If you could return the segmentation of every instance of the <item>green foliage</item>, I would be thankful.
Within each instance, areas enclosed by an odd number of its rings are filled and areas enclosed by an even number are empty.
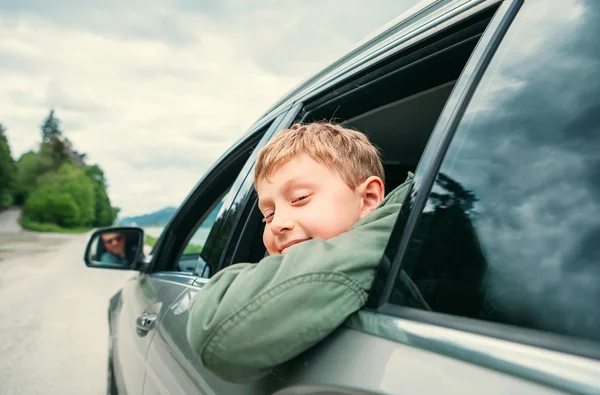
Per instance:
[[[103,170],[97,165],[86,166],[84,170],[87,177],[93,182],[94,188],[95,205],[94,208],[95,215],[94,226],[103,227],[112,225],[117,217],[118,211],[111,207],[110,200],[106,192],[107,185]]]
[[[27,200],[25,204],[25,215],[34,221],[54,223],[64,227],[93,226],[96,221],[94,183],[82,170],[69,163],[63,165],[55,172],[47,172],[38,178],[38,186]]]
[[[144,244],[149,245],[147,246],[153,247],[155,246],[158,239],[152,236],[146,234],[144,238]]]
[[[0,210],[4,209],[13,203],[13,191],[16,175],[16,166],[11,154],[10,147],[5,133],[7,129],[1,122],[0,124]]]
[[[39,174],[51,171],[56,171],[65,163],[70,162],[70,141],[64,137],[60,125],[60,121],[54,115],[54,110],[52,110],[41,126],[42,134],[42,139],[39,152]]]
[[[38,188],[30,195],[25,204],[24,211],[24,218],[34,222],[55,224],[62,227],[73,227],[80,226],[80,210],[74,198],[69,194],[59,190],[53,186],[47,185]]]
[[[202,252],[203,246],[202,245],[194,244],[188,244],[184,250],[183,255],[190,254],[198,254]],[[147,246],[153,247],[155,246],[158,239],[152,236],[146,234],[144,240],[144,244],[149,245]]]
[[[63,164],[68,162],[68,155],[65,151],[65,147],[60,140],[55,140],[48,143],[43,143],[40,145],[38,165],[38,170],[39,174],[55,171]]]
[[[62,132],[60,128],[60,123],[59,119],[54,116],[54,110],[51,110],[49,114],[44,121],[41,126],[42,134],[42,144],[51,142],[51,141],[59,138],[62,136]]]
[[[3,126],[0,136],[0,209],[6,204],[10,204],[14,196],[15,203],[24,206],[23,226],[31,230],[46,231],[69,231],[64,229],[86,229],[113,225],[120,209],[112,207],[106,191],[107,183],[103,170],[97,165],[86,166],[86,154],[75,150],[72,143],[63,133],[60,126],[60,121],[52,110],[41,126],[42,141],[38,152],[29,151],[21,156],[15,165],[8,149]],[[12,163],[13,172],[4,171],[4,156],[11,159],[5,163]],[[3,190],[9,190],[8,198],[3,197]],[[6,142],[6,150],[2,142]],[[11,175],[10,182],[6,181]]]
[[[37,178],[40,173],[40,158],[38,154],[32,151],[23,154],[18,160],[16,164],[16,177],[14,189],[14,195],[15,203],[19,205],[23,204],[29,195],[37,186]]]
[[[183,254],[198,254],[202,252],[203,246],[202,245],[192,244],[188,244],[184,250]]]
[[[111,226],[114,222],[116,218],[116,211],[111,205],[110,201],[105,189],[94,183],[95,205],[95,215],[94,226],[98,227],[102,227]]]
[[[103,188],[105,189],[107,188],[105,176],[103,170],[97,165],[90,165],[85,168],[85,174],[91,179],[97,183]]]
[[[25,229],[32,231],[40,232],[61,233],[85,233],[90,231],[90,228],[85,227],[75,228],[64,228],[59,226],[55,224],[47,223],[42,223],[36,222],[26,218],[22,218],[21,222],[21,226]]]

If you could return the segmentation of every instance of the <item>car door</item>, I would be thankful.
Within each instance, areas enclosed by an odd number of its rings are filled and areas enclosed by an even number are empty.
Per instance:
[[[199,359],[189,346],[186,334],[189,302],[193,296],[219,268],[222,253],[232,236],[230,230],[237,221],[243,220],[243,213],[239,211],[247,197],[247,193],[252,190],[252,174],[254,161],[259,147],[275,132],[290,125],[301,107],[297,105],[291,109],[268,121],[250,135],[262,137],[251,149],[246,148],[247,159],[242,169],[233,181],[207,240],[198,259],[198,264],[193,273],[182,274],[165,271],[154,272],[151,276],[158,281],[171,283],[170,287],[175,288],[177,296],[156,327],[156,334],[150,346],[146,361],[146,378],[144,386],[144,394],[185,394],[189,393],[216,394],[264,394],[263,383],[254,383],[247,386],[235,385],[225,382],[213,375],[203,367]],[[195,251],[195,248],[189,248],[190,244],[198,243],[188,235],[185,247],[179,250]],[[180,262],[189,254],[182,253],[176,261]],[[171,231],[175,234],[183,232],[175,227]]]
[[[112,360],[115,383],[119,393],[131,395],[142,394],[145,374],[145,363],[146,355],[154,333],[155,320],[164,314],[168,307],[175,299],[178,291],[167,284],[156,280],[146,273],[142,273],[131,278],[111,302],[117,306],[111,319],[112,331]]]
[[[186,285],[192,285],[198,276],[192,271],[197,268],[206,269],[199,253],[209,232],[215,227],[217,215],[222,210],[231,184],[224,175],[225,180],[221,179],[210,185],[211,192],[220,189],[216,202],[205,206],[205,210],[200,215],[201,219],[198,228],[186,243],[181,255],[168,269],[164,269],[155,264],[157,271],[148,270],[131,279],[122,289],[116,302],[120,308],[113,318],[114,327],[113,334],[113,363],[117,387],[120,394],[142,394],[146,373],[146,360],[149,347],[156,332],[156,327],[175,300],[184,290]],[[238,170],[243,164],[234,152],[232,160],[223,159],[224,166]],[[168,226],[161,236],[163,240],[172,233],[172,226]],[[161,247],[156,247],[152,253],[161,254]],[[217,166],[215,171],[225,173],[226,171]],[[169,243],[163,242],[162,246]]]

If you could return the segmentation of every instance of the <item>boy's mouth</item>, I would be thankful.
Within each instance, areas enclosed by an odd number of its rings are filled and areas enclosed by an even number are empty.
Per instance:
[[[304,239],[300,239],[291,241],[281,246],[280,250],[283,255],[287,249],[292,246],[308,240],[310,239],[306,238]]]

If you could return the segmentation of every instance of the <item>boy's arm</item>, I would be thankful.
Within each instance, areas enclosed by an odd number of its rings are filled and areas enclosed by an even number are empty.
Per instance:
[[[290,247],[285,254],[266,257],[257,264],[236,264],[217,273],[195,296],[190,306],[187,334],[190,345],[200,357],[205,367],[221,378],[233,382],[246,382],[258,379],[268,373],[273,367],[291,359],[317,343],[334,330],[351,314],[364,305],[377,266],[380,261],[405,193],[404,189],[394,200],[379,208],[355,225],[351,230],[328,241],[312,240]]]

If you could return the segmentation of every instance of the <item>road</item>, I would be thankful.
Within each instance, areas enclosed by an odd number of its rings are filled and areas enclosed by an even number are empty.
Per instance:
[[[0,395],[37,394],[104,394],[106,390],[107,326],[107,306],[109,297],[117,291],[125,280],[132,276],[133,272],[92,269],[87,268],[83,262],[82,257],[89,234],[73,235],[39,234],[22,230],[17,222],[20,213],[16,210],[10,210],[0,214],[0,312]]]

